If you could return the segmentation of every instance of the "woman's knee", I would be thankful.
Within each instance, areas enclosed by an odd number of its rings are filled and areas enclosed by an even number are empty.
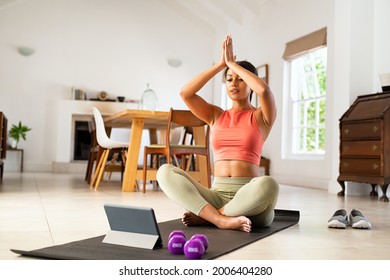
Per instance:
[[[162,165],[161,165],[157,171],[156,177],[157,179],[158,180],[162,178],[166,177],[166,175],[170,173],[172,169],[173,166],[170,164],[164,164]]]
[[[156,175],[156,178],[159,184],[162,188],[168,185],[176,186],[185,184],[188,181],[193,181],[191,177],[183,170],[178,167],[171,164],[164,164],[159,167],[159,168]]]
[[[262,176],[253,179],[260,188],[265,191],[270,195],[274,196],[278,196],[279,192],[279,185],[275,179],[273,177],[269,176]]]
[[[166,164],[168,163],[161,165],[157,171],[156,178],[158,181],[164,179],[171,177],[173,173],[179,173],[177,172],[178,168],[179,170],[181,169],[171,164]]]

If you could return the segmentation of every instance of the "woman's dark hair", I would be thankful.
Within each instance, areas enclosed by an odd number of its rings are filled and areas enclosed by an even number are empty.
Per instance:
[[[251,63],[247,61],[236,61],[236,63],[245,69],[253,73],[257,76],[258,76],[258,72],[255,66]],[[224,71],[224,79],[226,80],[227,71],[229,70],[228,66]],[[251,101],[253,93],[253,91],[251,88],[250,95],[250,101]]]

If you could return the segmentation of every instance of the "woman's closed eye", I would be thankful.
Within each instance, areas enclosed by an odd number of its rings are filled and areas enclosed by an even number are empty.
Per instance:
[[[226,81],[229,82],[233,82],[233,79],[231,78],[227,78]],[[241,82],[244,80],[241,78],[239,78],[235,79]]]

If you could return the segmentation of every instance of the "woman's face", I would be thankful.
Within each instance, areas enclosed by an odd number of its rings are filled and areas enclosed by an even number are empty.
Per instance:
[[[249,99],[250,91],[251,91],[248,85],[235,73],[231,70],[229,68],[226,74],[226,89],[229,97],[234,101],[245,100]]]

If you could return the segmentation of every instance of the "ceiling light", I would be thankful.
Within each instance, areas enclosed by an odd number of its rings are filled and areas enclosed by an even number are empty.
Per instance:
[[[180,59],[174,58],[168,58],[167,61],[170,66],[176,68],[181,66],[182,65],[182,61]]]
[[[24,56],[29,56],[33,54],[34,54],[35,50],[35,49],[27,47],[19,47],[18,50],[19,54],[23,55]]]

